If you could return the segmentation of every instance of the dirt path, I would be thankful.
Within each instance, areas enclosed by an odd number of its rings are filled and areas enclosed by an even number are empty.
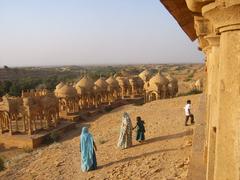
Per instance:
[[[185,179],[187,173],[189,157],[191,153],[191,138],[192,126],[184,127],[184,118],[183,107],[187,99],[191,99],[193,104],[194,112],[196,112],[199,104],[199,95],[193,96],[183,97],[167,100],[156,101],[140,106],[127,105],[114,110],[91,121],[79,124],[75,130],[65,135],[64,140],[58,143],[53,144],[47,147],[39,149],[29,154],[22,154],[14,158],[12,162],[6,170],[0,173],[0,179],[13,180],[13,179],[24,180],[32,179],[41,180],[58,180],[65,179],[74,180],[95,179],[99,180],[106,179],[157,179],[155,180]],[[133,124],[135,124],[135,118],[138,114],[145,120],[146,130],[146,143],[140,144],[134,141],[134,147],[124,150],[120,150],[116,148],[122,113],[127,111],[132,118]],[[79,134],[82,126],[86,126],[90,127],[90,131],[94,136],[98,148],[97,157],[99,169],[95,171],[84,173],[80,171]]]

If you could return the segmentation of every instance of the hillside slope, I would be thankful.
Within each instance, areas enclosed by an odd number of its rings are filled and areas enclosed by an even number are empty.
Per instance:
[[[187,174],[189,157],[191,153],[191,134],[193,126],[184,127],[184,116],[183,107],[187,99],[191,99],[193,104],[193,114],[198,110],[200,95],[189,96],[152,102],[141,106],[127,105],[116,109],[111,112],[92,119],[92,120],[79,124],[75,130],[66,134],[61,142],[50,145],[51,146],[41,148],[31,153],[20,155],[14,158],[7,169],[0,173],[0,179],[13,180],[13,179],[24,180],[32,179],[41,180],[45,179],[56,180],[64,179],[68,180],[101,179],[154,179],[158,180],[165,179],[185,179]],[[146,142],[142,144],[137,143],[134,139],[134,147],[124,150],[120,150],[116,148],[118,138],[122,115],[125,111],[129,113],[132,118],[133,125],[135,123],[135,119],[138,114],[145,120],[146,130]],[[83,174],[80,169],[79,137],[81,126],[86,126],[90,127],[90,131],[94,136],[98,148],[97,157],[99,169]]]

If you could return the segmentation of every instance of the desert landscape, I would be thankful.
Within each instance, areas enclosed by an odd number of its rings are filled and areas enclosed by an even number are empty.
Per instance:
[[[197,115],[198,108],[201,95],[194,95],[190,96],[176,98],[169,100],[162,100],[156,101],[139,106],[133,105],[126,105],[115,109],[111,112],[88,119],[79,123],[76,128],[70,132],[61,135],[61,141],[55,143],[49,146],[40,148],[28,153],[19,151],[13,156],[6,148],[1,154],[9,157],[6,170],[0,173],[0,179],[6,179],[11,180],[16,179],[23,180],[34,179],[38,180],[45,179],[82,179],[152,179],[172,180],[175,179],[186,179],[189,162],[191,157],[192,137],[194,126],[184,127],[184,116],[183,107],[187,99],[191,99],[193,103],[193,113]],[[119,150],[116,146],[120,128],[121,120],[123,112],[129,112],[132,119],[133,124],[135,124],[135,117],[140,115],[144,120],[146,124],[146,141],[141,144],[134,141],[133,147],[125,150]],[[97,145],[98,151],[97,150],[98,169],[87,173],[81,172],[80,167],[79,136],[83,126],[89,127],[90,131],[93,135]]]
[[[240,108],[240,0],[186,0],[110,1],[43,0],[39,1],[25,0],[12,0],[10,1],[0,1],[0,40],[0,179],[7,180],[94,180],[113,180],[117,179],[130,180],[240,180]],[[133,131],[130,119],[136,127],[137,132]],[[191,125],[186,122],[190,119]]]
[[[194,126],[185,126],[185,117],[183,108],[188,100],[192,100],[193,106],[193,113],[198,117],[199,104],[201,95],[193,95],[201,93],[203,89],[197,90],[195,84],[199,78],[202,82],[204,78],[204,67],[200,64],[191,64],[187,65],[140,65],[108,67],[84,67],[87,71],[90,77],[98,82],[96,73],[105,73],[106,68],[110,71],[104,76],[111,75],[114,71],[115,76],[130,77],[138,76],[144,79],[141,73],[147,70],[151,73],[145,83],[162,83],[165,76],[172,75],[177,81],[177,93],[170,97],[164,97],[160,89],[159,96],[155,101],[145,101],[142,95],[146,96],[146,92],[139,91],[137,98],[129,101],[131,97],[126,94],[116,98],[120,98],[114,106],[108,105],[104,102],[94,109],[86,107],[80,111],[76,109],[73,115],[81,119],[76,119],[75,126],[65,132],[59,132],[53,136],[53,140],[45,139],[42,145],[33,149],[28,145],[17,148],[12,145],[8,148],[7,144],[1,144],[0,151],[0,156],[4,164],[4,169],[0,174],[1,179],[62,179],[163,179],[167,180],[176,179],[186,179],[192,152],[192,142]],[[132,124],[135,125],[137,116],[141,116],[145,122],[146,130],[146,141],[140,143],[133,141],[133,146],[124,150],[117,149],[117,142],[119,135],[121,120],[124,112],[129,113],[132,120]],[[87,173],[81,172],[80,165],[80,135],[82,127],[88,127],[94,138],[98,149],[97,153],[98,169]],[[53,85],[56,85],[55,94],[59,99],[59,103],[67,97],[62,96],[61,88],[66,87],[72,89],[71,85],[78,81],[76,88],[85,77],[85,74],[80,81],[78,77],[69,77],[62,81],[57,80],[53,81]],[[34,84],[36,89],[41,85],[42,89],[35,91],[35,94],[27,91],[21,94],[22,98],[37,97],[46,97],[36,93],[41,93],[45,94],[45,87],[51,92],[51,88],[43,84],[44,79],[41,75],[37,77],[40,84]],[[3,90],[7,82],[24,82],[23,78],[16,79],[17,75],[14,79],[2,80]],[[21,135],[24,137],[33,137],[39,133],[44,126],[41,126],[39,130],[32,129],[29,135]],[[61,121],[73,114],[66,113],[62,115],[61,105],[59,104]],[[17,133],[19,129],[9,137],[20,137]],[[52,78],[51,74],[44,74],[48,78]],[[31,81],[35,81],[36,77],[32,76]],[[133,132],[133,138],[134,140],[137,133]],[[83,68],[79,68],[79,73],[83,72]],[[70,94],[68,96],[72,95],[73,91],[68,90]],[[13,93],[10,86],[9,93]],[[101,74],[100,80],[104,81]],[[160,80],[156,79],[160,75]],[[125,88],[120,85],[120,89]],[[92,110],[96,113],[91,114]],[[51,72],[51,68],[47,70]],[[69,85],[61,85],[64,83]],[[88,79],[89,82],[93,80]]]

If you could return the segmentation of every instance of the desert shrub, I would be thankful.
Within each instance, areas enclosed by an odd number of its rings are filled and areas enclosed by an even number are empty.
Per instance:
[[[183,80],[186,82],[188,82],[192,80],[191,78],[187,78]]]
[[[203,92],[197,89],[193,89],[185,93],[181,93],[177,95],[180,96],[185,96],[197,94],[201,94]]]
[[[0,157],[0,171],[4,170],[5,168],[4,161],[2,157]]]
[[[107,140],[101,139],[98,140],[99,144],[103,144],[107,142]]]
[[[111,112],[113,109],[113,107],[109,106],[108,106],[103,109],[107,112]]]
[[[190,95],[197,94],[201,94],[202,92],[202,91],[197,89],[193,89],[191,90],[186,94]]]
[[[60,135],[56,132],[51,132],[50,135],[46,136],[43,141],[43,144],[47,144],[48,145],[58,141],[60,137]]]
[[[59,133],[55,132],[52,132],[50,135],[51,139],[55,142],[59,141],[60,137]]]
[[[183,66],[180,66],[176,67],[175,71],[181,71],[187,69]]]
[[[24,146],[23,149],[24,152],[26,153],[30,153],[34,150],[32,148],[28,146]]]

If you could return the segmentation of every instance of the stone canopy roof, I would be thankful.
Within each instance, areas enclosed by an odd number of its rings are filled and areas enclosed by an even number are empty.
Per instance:
[[[165,7],[169,12],[176,20],[183,30],[188,36],[193,42],[197,37],[194,27],[194,17],[193,13],[189,10],[185,1],[186,0],[160,0],[160,1]]]

